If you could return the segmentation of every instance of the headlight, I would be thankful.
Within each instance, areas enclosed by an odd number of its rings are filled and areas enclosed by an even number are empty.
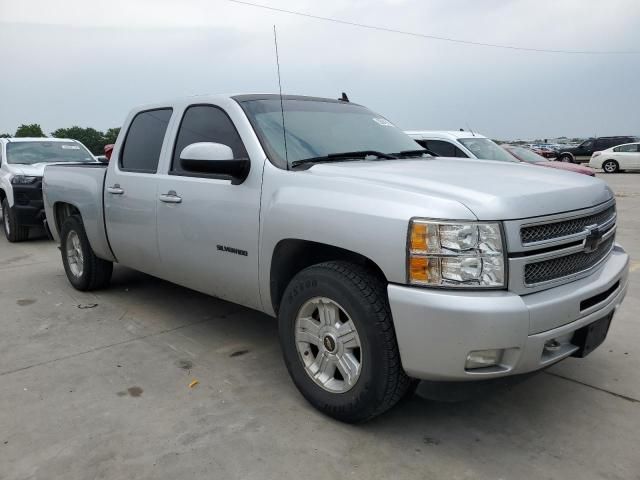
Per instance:
[[[506,283],[504,251],[501,229],[499,223],[455,222],[443,222],[417,219],[410,221],[408,245],[408,282],[413,285],[447,287],[480,287],[497,288],[504,287]]]
[[[41,177],[34,176],[14,175],[11,179],[11,183],[15,185],[23,185],[30,184],[34,183],[40,179]]]

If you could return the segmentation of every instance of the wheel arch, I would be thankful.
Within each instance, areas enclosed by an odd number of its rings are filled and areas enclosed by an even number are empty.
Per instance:
[[[59,240],[62,226],[64,222],[69,216],[76,215],[80,218],[91,247],[94,252],[98,257],[108,261],[118,261],[112,251],[107,239],[104,218],[100,215],[96,216],[94,208],[84,208],[73,203],[62,200],[54,203],[47,212],[48,216],[53,216],[53,224],[48,225],[53,234],[54,239]]]
[[[366,267],[387,284],[388,281],[383,271],[376,262],[361,254],[353,251],[332,245],[303,239],[288,238],[279,241],[276,245],[272,254],[269,279],[269,290],[271,305],[277,316],[282,296],[291,279],[298,273],[309,266],[332,260],[348,261]]]
[[[557,158],[561,160],[564,157],[570,157],[572,163],[575,163],[575,156],[570,152],[564,151],[566,152],[560,152]]]
[[[54,219],[54,226],[59,236],[62,226],[65,220],[69,217],[73,215],[79,216],[82,222],[82,215],[79,209],[74,205],[70,203],[66,202],[56,202],[53,207]]]

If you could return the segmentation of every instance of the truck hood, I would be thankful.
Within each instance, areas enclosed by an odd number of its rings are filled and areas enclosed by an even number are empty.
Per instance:
[[[456,200],[472,211],[479,220],[506,220],[547,215],[591,207],[605,202],[613,197],[612,191],[603,181],[586,175],[518,163],[439,157],[440,158],[379,161],[362,161],[316,164],[307,171],[314,175],[348,178],[370,183],[372,188],[380,187],[411,191],[450,200]]]
[[[42,163],[28,164],[8,164],[8,169],[11,173],[15,175],[36,176],[42,177],[44,174],[45,167],[49,165],[69,164],[71,162],[40,162]]]

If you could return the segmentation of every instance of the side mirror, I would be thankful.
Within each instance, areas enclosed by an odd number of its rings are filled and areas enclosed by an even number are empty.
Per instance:
[[[183,170],[188,172],[215,175],[221,175],[230,177],[233,184],[242,183],[246,178],[249,172],[250,166],[250,162],[248,158],[234,158],[232,149],[228,146],[223,144],[211,142],[197,142],[189,145],[182,150],[180,154],[180,164]]]

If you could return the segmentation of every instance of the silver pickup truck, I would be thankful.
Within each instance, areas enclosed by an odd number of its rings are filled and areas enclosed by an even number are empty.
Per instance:
[[[413,389],[418,380],[472,381],[537,371],[569,356],[584,357],[604,341],[615,311],[626,293],[629,257],[615,241],[616,211],[614,195],[604,182],[587,176],[513,163],[433,157],[385,118],[357,104],[323,98],[265,95],[195,97],[137,108],[126,118],[108,167],[100,164],[47,166],[44,176],[44,197],[47,220],[55,239],[60,242],[64,268],[71,284],[82,291],[108,286],[114,262],[278,317],[284,361],[297,387],[314,407],[344,422],[364,421],[387,410]]]

